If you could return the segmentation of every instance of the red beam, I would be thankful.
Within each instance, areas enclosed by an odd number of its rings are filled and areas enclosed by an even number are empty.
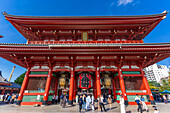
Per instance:
[[[138,76],[138,77],[143,75],[139,74],[123,74],[123,76]]]
[[[94,69],[84,69],[80,68],[82,69],[75,69],[76,72],[81,71],[97,71]]]
[[[29,77],[47,77],[49,75],[47,74],[33,74],[29,75]]]
[[[100,69],[100,71],[118,71],[118,69],[112,69],[102,68],[104,69]]]
[[[149,95],[147,93],[137,92],[129,92],[125,94],[130,95],[137,95],[135,94],[142,95]]]
[[[25,93],[22,95],[44,95],[44,93]]]
[[[45,71],[50,71],[47,69],[31,69],[30,71],[32,72],[33,71],[37,72],[38,71],[42,72]]]
[[[140,71],[140,69],[120,69],[123,71]]]
[[[70,69],[53,69],[52,71],[54,72],[63,71],[70,71]]]

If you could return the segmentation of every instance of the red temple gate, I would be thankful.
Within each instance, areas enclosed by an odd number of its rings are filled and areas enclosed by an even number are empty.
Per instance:
[[[5,18],[28,40],[26,44],[0,44],[0,55],[1,57],[21,66],[27,68],[27,70],[18,99],[18,104],[25,105],[32,105],[36,103],[43,104],[47,104],[51,103],[52,97],[55,94],[60,96],[62,89],[60,90],[59,79],[63,73],[66,74],[69,79],[69,84],[65,85],[64,88],[69,89],[69,104],[73,104],[73,100],[78,90],[78,78],[80,74],[86,73],[90,73],[92,82],[86,78],[81,82],[83,83],[85,79],[85,86],[89,82],[88,86],[86,88],[92,88],[95,99],[105,90],[109,93],[113,92],[114,99],[118,102],[120,94],[122,94],[126,103],[135,104],[134,98],[136,94],[143,95],[147,101],[148,104],[154,104],[154,100],[144,73],[143,68],[160,61],[170,56],[170,43],[143,43],[143,39],[155,28],[160,21],[166,17],[167,12],[154,15],[132,16],[109,16],[65,17],[27,16],[21,16],[11,15],[4,13]],[[110,87],[106,87],[106,85],[102,85],[101,80],[103,74],[107,74],[111,81]],[[40,99],[36,100],[37,95],[40,95]],[[81,88],[85,88],[85,87],[80,84]]]

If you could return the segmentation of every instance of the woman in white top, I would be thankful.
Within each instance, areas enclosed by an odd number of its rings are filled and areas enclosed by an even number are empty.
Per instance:
[[[92,94],[92,98],[91,105],[93,112],[95,109],[95,105],[94,107],[95,103],[94,100],[94,96]]]
[[[121,113],[126,113],[125,108],[124,100],[123,95],[120,95],[120,109]]]

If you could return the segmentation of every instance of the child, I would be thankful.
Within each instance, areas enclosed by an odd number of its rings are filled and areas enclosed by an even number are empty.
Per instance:
[[[154,112],[155,113],[159,113],[159,112],[156,107],[157,106],[153,106]]]

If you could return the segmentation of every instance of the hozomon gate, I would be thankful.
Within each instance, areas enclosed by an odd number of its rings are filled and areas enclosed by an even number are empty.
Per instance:
[[[76,95],[83,90],[87,90],[94,94],[95,100],[103,91],[113,94],[115,100],[119,103],[119,95],[122,94],[127,104],[134,105],[135,101],[134,99],[136,94],[142,95],[146,98],[147,104],[154,104],[154,100],[146,78],[144,75],[143,68],[160,61],[170,56],[170,43],[143,43],[143,39],[166,17],[167,12],[160,13],[162,14],[131,16],[23,16],[11,15],[4,12],[5,19],[9,21],[24,37],[28,40],[26,44],[12,44],[0,43],[0,56],[3,58],[21,66],[27,69],[20,93],[18,99],[18,104],[25,105],[32,105],[36,103],[43,104],[51,104],[52,95],[56,94],[61,95],[61,90],[69,90],[69,104],[73,104]],[[38,94],[41,99],[36,100]]]

